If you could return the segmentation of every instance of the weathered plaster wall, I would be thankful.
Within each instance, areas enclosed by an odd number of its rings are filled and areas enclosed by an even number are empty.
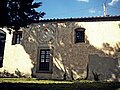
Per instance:
[[[76,79],[80,77],[81,78],[87,77],[86,76],[86,68],[88,60],[88,57],[85,55],[88,55],[88,49],[87,51],[88,46],[86,43],[76,44],[74,42],[74,29],[78,28],[79,27],[75,22],[71,23],[69,22],[63,23],[59,23],[53,22],[55,23],[43,23],[35,24],[31,25],[29,29],[23,31],[23,45],[26,51],[30,56],[33,61],[33,63],[35,66],[33,69],[33,74],[38,77],[41,78],[45,77],[46,78],[59,79],[63,79],[63,76],[66,72],[67,74],[67,79],[71,79],[71,72],[75,73],[74,74],[74,78]],[[49,77],[45,74],[47,73],[40,73],[35,71],[37,71],[38,63],[37,64],[39,55],[38,52],[40,47],[41,48],[48,47],[53,48],[53,64],[52,69],[53,67],[53,73],[50,75],[48,75],[52,77],[47,78]],[[50,30],[51,34],[47,34],[51,36],[46,37],[48,38],[42,38],[44,37],[43,34],[41,35],[46,27]]]
[[[120,45],[120,29],[118,24],[120,24],[120,21],[105,21],[103,22],[53,22],[41,23],[31,24],[28,28],[24,28],[23,31],[23,36],[22,45],[11,45],[12,35],[8,34],[5,49],[4,63],[4,67],[9,68],[9,67],[13,68],[14,66],[15,70],[18,66],[22,66],[21,70],[23,70],[26,68],[28,72],[31,71],[31,67],[32,69],[32,75],[41,79],[63,79],[64,74],[66,73],[67,79],[72,79],[71,75],[75,79],[83,79],[87,77],[87,64],[89,69],[88,75],[88,79],[94,79],[92,71],[97,73],[102,75],[100,75],[100,80],[115,80],[119,81],[120,75],[120,67],[120,55],[119,51]],[[39,48],[45,48],[45,47],[53,49],[53,66],[51,67],[53,72],[51,73],[44,73],[38,72],[38,66]],[[85,32],[85,43],[74,43],[74,30],[79,27],[82,27],[86,29]],[[47,28],[48,29],[47,36],[44,36],[45,34],[44,30]],[[17,60],[22,60],[22,64],[18,64]],[[17,64],[12,63],[14,59]],[[10,66],[5,63],[8,62],[9,60]],[[28,64],[29,67],[25,67]],[[32,67],[32,65],[32,63],[34,67],[33,68]]]
[[[55,51],[53,62],[54,60],[54,65],[53,70],[56,72],[53,72],[53,77],[58,78],[63,78],[63,75],[66,71],[67,75],[67,79],[71,79],[72,78],[71,75],[73,74],[74,79],[83,78],[87,77],[86,76],[86,68],[88,60],[87,54],[88,56],[88,49],[87,51],[88,45],[86,43],[76,44],[75,43],[74,39],[75,35],[74,30],[79,27],[75,22],[66,22],[64,23],[59,23],[59,27],[57,33],[57,42],[54,46],[54,53]],[[60,76],[56,73],[60,73],[61,74]],[[59,69],[60,68],[62,69]]]
[[[119,42],[120,40],[120,29],[118,24],[120,23],[119,21],[115,21],[111,22],[112,21],[107,21],[105,22],[65,22],[59,23],[55,22],[41,23],[31,25],[27,30],[24,30],[23,39],[23,45],[25,49],[32,59],[35,66],[33,70],[34,75],[40,78],[44,77],[50,79],[48,78],[57,79],[63,79],[64,72],[65,73],[67,73],[67,79],[71,79],[71,74],[73,74],[74,79],[81,79],[86,77],[87,75],[87,65],[89,62],[89,74],[88,78],[93,80],[93,76],[92,71],[99,73],[102,73],[101,77],[101,80],[110,79],[112,80],[113,78],[120,77],[120,76],[117,72],[117,76],[112,75],[116,73],[112,72],[113,71],[117,68],[118,71],[119,69],[119,63],[115,63],[120,61],[119,60],[119,52],[117,51],[120,46]],[[36,73],[37,68],[38,52],[38,48],[40,47],[48,47],[52,48],[53,46],[53,72],[52,74]],[[79,28],[77,27],[82,27],[86,29],[85,32],[85,36],[86,38],[85,43],[79,43],[75,44],[74,41],[74,29]],[[52,34],[46,38],[42,38],[45,37],[41,35],[42,31],[46,28],[48,28]],[[102,62],[106,63],[103,69],[99,64],[99,63],[103,63]],[[112,67],[114,67],[109,69],[110,65]],[[106,68],[106,72],[104,71],[105,69],[104,68]],[[109,63],[107,62],[110,61]]]
[[[8,28],[3,28],[3,31],[7,32],[6,33],[6,39],[4,53],[3,67],[1,69],[0,67],[0,72],[3,72],[5,70],[10,73],[13,74],[15,74],[15,71],[18,69],[20,72],[29,77],[31,77],[31,68],[34,66],[31,64],[31,60],[29,56],[24,49],[22,45],[18,44],[14,45],[12,45],[12,40],[13,32],[12,30],[11,34],[9,34],[9,30],[6,29]]]

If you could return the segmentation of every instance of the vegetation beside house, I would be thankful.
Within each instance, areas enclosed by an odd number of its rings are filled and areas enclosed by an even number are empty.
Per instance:
[[[114,82],[94,82],[82,80],[83,81],[60,81],[56,80],[58,81],[54,80],[38,80],[34,78],[30,79],[32,78],[0,78],[0,88],[1,90],[4,89],[23,89],[21,90],[26,89],[32,89],[36,90],[38,89],[45,90],[49,90],[47,89],[52,90],[81,90],[79,89],[85,90],[89,90],[87,89],[92,90],[119,90],[120,88],[120,83],[116,82],[112,83]]]

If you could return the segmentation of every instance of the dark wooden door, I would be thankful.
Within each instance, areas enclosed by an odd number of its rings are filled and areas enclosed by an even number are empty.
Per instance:
[[[5,42],[6,38],[6,33],[4,31],[0,30],[0,69],[3,65],[3,61],[4,53]]]

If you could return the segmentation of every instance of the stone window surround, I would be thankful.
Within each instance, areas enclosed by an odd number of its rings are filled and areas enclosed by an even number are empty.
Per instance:
[[[47,46],[40,46],[39,48],[38,46],[37,57],[37,71],[35,72],[40,73],[52,73],[53,71],[53,47]],[[40,50],[42,49],[50,49],[50,58],[49,67],[49,71],[41,71],[40,72],[39,67],[40,63],[39,65],[40,61],[39,62],[40,58]]]
[[[73,31],[73,40],[74,44],[84,44],[86,43],[85,36],[85,31],[86,29],[82,27],[77,27],[79,28],[75,28]],[[76,30],[80,31],[84,31],[84,42],[78,42],[76,43]]]

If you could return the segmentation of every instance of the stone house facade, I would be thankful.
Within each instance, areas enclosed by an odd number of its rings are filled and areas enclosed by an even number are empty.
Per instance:
[[[98,75],[100,80],[120,81],[120,16],[108,16],[106,17],[98,17],[78,18],[58,19],[42,20],[39,22],[34,23],[30,25],[26,28],[21,28],[18,32],[14,32],[14,30],[10,31],[6,29],[1,29],[1,32],[4,32],[6,36],[5,40],[6,40],[5,44],[3,62],[3,66],[1,70],[5,69],[12,73],[17,69],[26,74],[32,75],[32,77],[34,77],[42,79],[65,79],[70,80],[87,79],[94,80],[95,78],[95,74]]]

